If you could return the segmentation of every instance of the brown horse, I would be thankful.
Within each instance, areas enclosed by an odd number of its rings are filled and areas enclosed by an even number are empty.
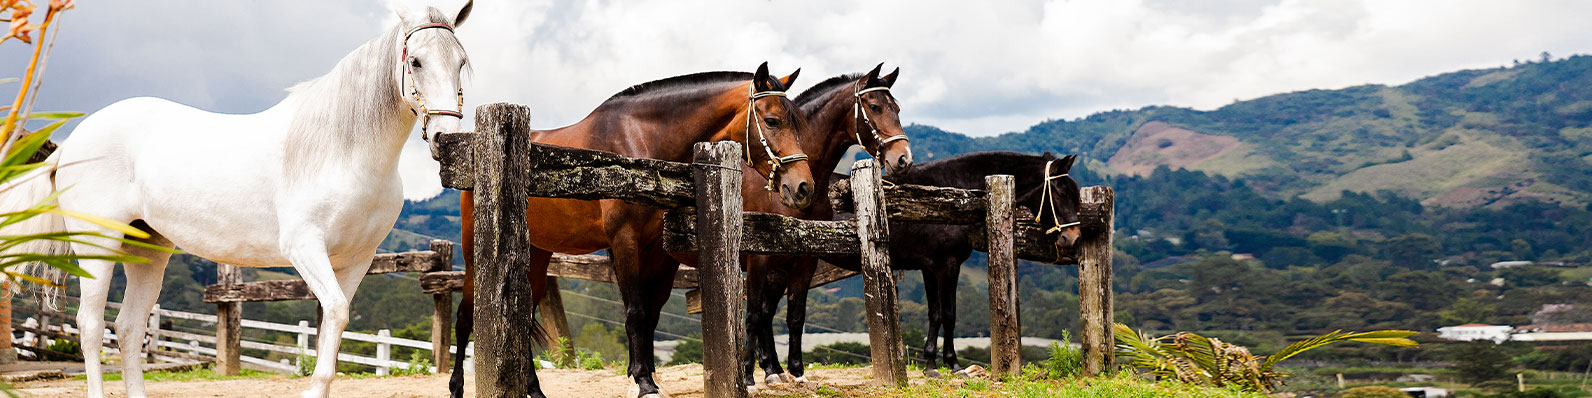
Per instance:
[[[832,170],[842,161],[852,145],[861,145],[865,152],[880,159],[890,173],[905,172],[912,164],[910,145],[899,121],[899,105],[889,91],[899,77],[899,69],[880,77],[882,63],[867,73],[841,75],[823,81],[799,95],[795,101],[814,128],[799,138],[804,152],[813,156],[819,198],[826,198]],[[792,267],[798,263],[816,261],[811,257],[743,255],[743,266],[747,271],[747,351],[743,353],[744,377],[749,387],[755,385],[753,374],[754,353],[763,365],[767,381],[775,381],[781,373],[775,352],[771,322]],[[805,209],[791,208],[761,195],[742,193],[746,210],[780,214],[807,219],[829,220],[833,212],[827,200],[818,200]],[[747,176],[742,187],[752,186],[754,177]]]
[[[535,142],[613,152],[626,156],[680,162],[690,162],[694,143],[728,140],[743,141],[753,173],[777,184],[755,184],[777,186],[782,204],[798,208],[807,206],[813,196],[813,178],[796,138],[808,128],[804,114],[783,93],[800,71],[782,79],[770,77],[766,62],[755,73],[733,72],[711,72],[675,77],[633,86],[608,99],[582,121],[567,127],[534,133]],[[661,309],[668,298],[679,263],[664,252],[661,243],[662,210],[615,200],[590,201],[566,199],[530,198],[526,215],[532,228],[528,236],[535,247],[529,272],[534,298],[539,302],[547,290],[558,287],[545,285],[547,264],[552,253],[583,254],[608,248],[625,308],[629,353],[629,371],[642,397],[659,393],[654,379],[653,337]],[[473,326],[473,260],[466,256],[466,286],[458,314],[457,345],[462,353]],[[472,194],[466,190],[461,198],[464,252],[473,253]],[[463,375],[463,354],[456,357],[450,388],[454,397],[462,397]],[[534,371],[529,380],[533,396],[542,397]]]

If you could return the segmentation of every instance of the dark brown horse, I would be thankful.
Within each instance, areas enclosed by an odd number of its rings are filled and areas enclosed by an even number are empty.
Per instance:
[[[807,206],[813,197],[814,185],[807,161],[796,159],[802,153],[796,137],[808,128],[804,114],[782,93],[796,78],[797,72],[781,80],[770,76],[765,62],[754,74],[739,72],[711,72],[675,77],[634,86],[609,98],[583,120],[569,127],[537,132],[533,138],[536,142],[607,151],[627,156],[681,162],[690,162],[694,143],[729,140],[745,143],[753,174],[776,181],[782,204],[798,208]],[[552,253],[582,254],[608,248],[625,308],[629,353],[629,372],[642,397],[660,392],[652,377],[654,370],[653,337],[662,306],[667,302],[679,263],[663,251],[661,243],[662,210],[613,200],[588,201],[567,199],[528,198],[529,241],[540,250],[530,253],[532,292],[538,302],[552,286],[545,286],[547,264]],[[460,305],[456,335],[458,347],[462,353],[473,326],[473,262],[467,254],[464,298]],[[472,254],[473,239],[472,194],[466,190],[461,198],[464,251]],[[462,397],[464,355],[457,355],[450,387],[455,397]],[[542,396],[534,373],[529,377],[534,396]],[[767,137],[767,144],[761,144],[759,137]],[[770,185],[760,180],[755,186]]]
[[[904,171],[892,173],[886,178],[894,183],[928,185],[972,189],[986,189],[985,176],[999,174],[1014,175],[1015,203],[1038,214],[1040,225],[1059,228],[1054,232],[1058,247],[1071,247],[1082,233],[1076,220],[1081,196],[1078,184],[1067,175],[1075,160],[1074,154],[1059,158],[1051,154],[1033,155],[1012,152],[978,152],[924,163]],[[970,256],[972,249],[967,238],[974,226],[914,223],[890,223],[890,252],[892,270],[922,270],[929,322],[924,350],[925,374],[936,376],[935,357],[938,353],[953,371],[961,371],[953,346],[956,304],[956,287],[961,266]],[[804,373],[801,346],[808,286],[816,267],[816,260],[810,258],[796,262],[785,279],[787,291],[787,326],[790,337],[787,360],[791,374],[800,382]],[[759,356],[765,360],[765,371],[772,375],[779,373],[772,343],[759,346]],[[823,258],[836,266],[854,271],[860,269],[860,259],[854,255]],[[771,301],[766,293],[758,299],[768,300],[761,305],[748,306],[761,309],[771,317],[777,304],[777,295]],[[943,351],[936,350],[939,336],[944,338]]]
[[[899,77],[899,68],[887,75],[880,76],[882,64],[866,73],[842,75],[828,79],[803,92],[795,101],[812,125],[808,135],[799,137],[804,152],[812,156],[819,198],[826,198],[832,170],[842,161],[852,145],[861,145],[868,154],[879,158],[890,173],[904,172],[911,167],[912,159],[909,143],[899,121],[899,105],[889,91]],[[786,277],[797,262],[814,260],[810,257],[743,255],[743,266],[747,271],[747,295],[749,299],[747,319],[747,350],[742,362],[746,364],[743,375],[749,387],[756,384],[753,375],[753,354],[760,358],[769,381],[774,381],[781,372],[776,358],[771,324],[778,301],[785,290]],[[829,220],[833,212],[827,200],[818,200],[805,209],[791,208],[761,195],[747,194],[743,198],[746,210],[782,214],[799,218]],[[754,177],[747,177],[742,186],[751,186]]]

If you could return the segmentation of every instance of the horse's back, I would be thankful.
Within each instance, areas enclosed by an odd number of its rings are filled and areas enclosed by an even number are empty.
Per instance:
[[[240,115],[212,113],[160,98],[142,97],[120,101],[97,111],[84,120],[61,145],[61,163],[66,165],[57,174],[57,187],[74,187],[60,197],[61,206],[124,221],[142,220],[158,232],[186,250],[217,261],[244,262],[244,258],[266,258],[271,265],[283,265],[277,243],[275,192],[282,171],[281,131],[286,129],[289,115],[277,108],[256,114]]]

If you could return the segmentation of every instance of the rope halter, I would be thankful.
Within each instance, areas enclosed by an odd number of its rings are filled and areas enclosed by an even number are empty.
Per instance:
[[[770,167],[769,175],[763,175],[756,168],[751,157],[751,151],[745,151],[747,165],[752,166],[755,172],[766,179],[765,190],[772,192],[777,191],[775,185],[775,178],[779,172],[780,167],[786,164],[808,160],[808,156],[800,153],[781,157],[774,152],[765,135],[761,123],[755,122],[758,118],[755,106],[756,100],[766,97],[786,97],[786,93],[782,91],[769,91],[755,92],[755,82],[748,86],[749,97],[747,109],[747,125],[745,134],[747,142],[742,147],[750,147],[751,133],[754,127],[757,134],[757,138],[763,150],[769,159],[767,162]]]
[[[871,135],[878,143],[878,150],[882,153],[885,145],[895,141],[909,141],[908,137],[904,134],[897,135],[881,138],[879,132],[867,114],[862,108],[862,95],[870,92],[879,91],[889,92],[890,88],[881,86],[858,90],[854,89],[854,100],[853,113],[854,123],[860,123],[869,130]],[[860,137],[860,128],[853,131],[857,143],[863,147],[864,152],[873,158],[879,158],[869,150]]]
[[[1046,161],[1044,172],[1044,178],[1042,181],[1042,191],[1041,204],[1034,220],[1037,223],[1041,222],[1045,209],[1048,205],[1053,216],[1053,224],[1055,225],[1044,233],[1047,235],[1058,232],[1066,228],[1081,225],[1079,221],[1064,224],[1060,223],[1060,214],[1055,207],[1056,194],[1052,193],[1050,181],[1070,175],[1067,173],[1052,176],[1050,173],[1051,165],[1055,160]]]
[[[450,33],[454,32],[452,26],[441,23],[433,23],[421,25],[411,29],[405,34],[400,62],[404,72],[401,78],[408,90],[407,96],[413,97],[418,106],[418,111],[412,107],[411,112],[422,117],[421,126],[423,130],[429,123],[429,118],[433,115],[453,116],[462,120],[464,116],[462,112],[464,101],[462,87],[458,88],[456,110],[436,110],[427,108],[425,98],[416,85],[413,76],[413,70],[407,56],[407,43],[412,35],[422,30],[431,29],[441,29],[446,30]],[[429,139],[426,135],[422,134],[423,139]]]

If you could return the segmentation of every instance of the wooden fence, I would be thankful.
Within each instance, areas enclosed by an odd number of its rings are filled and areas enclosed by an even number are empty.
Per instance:
[[[241,341],[241,329],[249,324],[263,325],[263,322],[243,320],[241,302],[300,300],[314,300],[314,296],[302,279],[242,282],[240,267],[223,264],[218,267],[218,284],[206,286],[203,301],[217,305],[215,340],[222,342],[216,345],[216,371],[224,375],[237,375],[243,361],[240,348],[255,348]],[[367,274],[380,274],[400,272],[439,272],[453,269],[453,243],[445,240],[431,240],[430,250],[399,253],[385,253],[376,255]],[[431,340],[425,348],[432,351],[432,362],[446,371],[450,353],[448,337],[451,333],[452,300],[451,293],[433,294],[433,319]],[[319,324],[318,318],[315,325],[287,325],[293,330],[279,330],[300,334],[300,345],[306,345],[304,336],[315,334]],[[344,339],[363,341],[379,338],[364,334],[345,332]],[[383,366],[378,366],[378,373],[385,373]],[[355,360],[349,362],[364,363]]]
[[[215,315],[161,309],[157,304],[149,317],[146,341],[143,349],[152,365],[157,361],[181,364],[216,362],[218,353],[224,349],[216,335],[194,333],[194,329],[172,327],[171,320],[184,320],[216,325],[221,319]],[[80,330],[74,325],[75,314],[38,308],[18,306],[13,310],[29,315],[12,328],[23,333],[22,338],[13,340],[14,346],[36,357],[84,361],[80,355],[47,350],[55,338],[77,342],[81,337]],[[239,348],[287,354],[296,357],[291,361],[284,359],[277,361],[240,355],[239,362],[262,370],[291,374],[298,372],[300,358],[317,356],[317,351],[308,346],[319,331],[306,320],[293,325],[244,319],[240,323],[240,328],[281,332],[296,335],[296,345],[288,346],[252,341],[240,341]],[[344,332],[341,338],[345,340],[375,343],[377,350],[374,357],[338,352],[339,362],[353,363],[375,367],[377,375],[387,375],[392,368],[407,368],[409,363],[391,358],[392,347],[405,347],[420,350],[434,350],[431,342],[391,337],[390,330],[382,329],[375,334]],[[114,354],[119,353],[115,322],[107,322],[103,352]],[[107,302],[107,309],[120,310],[121,303]],[[76,302],[76,298],[62,297],[69,302]],[[435,365],[427,370],[437,371]]]
[[[526,264],[526,197],[616,199],[665,209],[665,247],[674,252],[698,252],[700,269],[681,273],[675,287],[698,287],[703,313],[705,391],[708,397],[745,397],[739,358],[743,349],[744,281],[737,262],[741,253],[795,255],[856,254],[862,256],[876,382],[904,385],[906,364],[895,305],[895,283],[889,272],[888,228],[890,221],[1000,225],[974,237],[974,246],[990,252],[992,360],[996,372],[1016,372],[1019,329],[1015,259],[1079,264],[1086,376],[1112,370],[1111,218],[1113,197],[1110,187],[1085,187],[1080,218],[1085,233],[1075,248],[1057,248],[1039,226],[1014,217],[1012,177],[988,176],[989,189],[983,191],[905,185],[882,188],[877,167],[870,161],[858,162],[846,187],[837,187],[837,210],[857,213],[857,219],[841,221],[807,220],[741,210],[740,147],[734,142],[698,143],[693,164],[631,158],[604,152],[531,143],[528,107],[493,103],[477,108],[476,133],[446,133],[440,135],[443,186],[475,191],[475,240],[476,285],[500,288],[475,290],[476,343],[483,347],[477,359],[477,397],[521,397],[527,393],[526,372],[532,371],[532,346],[527,329],[532,309],[528,279],[522,277]],[[612,281],[610,266],[591,256],[557,256],[548,275]],[[434,295],[452,291],[463,283],[458,273],[429,273],[422,276],[422,286]],[[544,315],[556,299],[556,289],[549,289],[549,303],[544,303]],[[824,279],[843,275],[826,268]],[[554,325],[555,332],[567,335],[567,326]]]

